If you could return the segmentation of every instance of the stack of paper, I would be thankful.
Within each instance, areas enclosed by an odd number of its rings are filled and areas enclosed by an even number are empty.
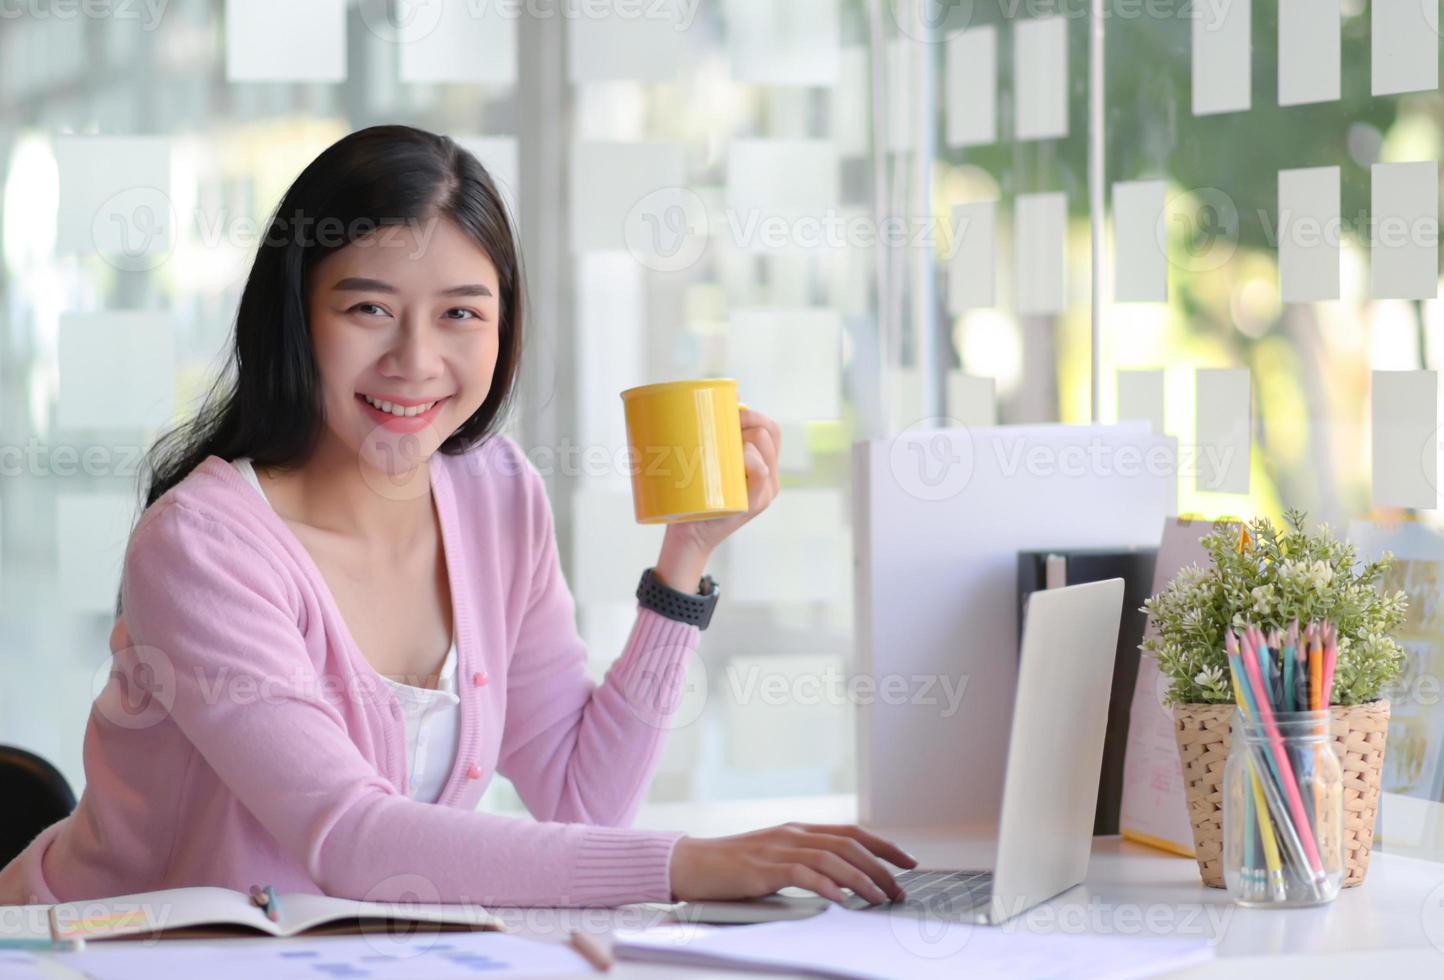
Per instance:
[[[731,967],[746,966],[847,978],[924,980],[965,976],[972,980],[1010,980],[1017,977],[1067,977],[1071,980],[1124,980],[1154,976],[1210,960],[1214,949],[1203,941],[1092,935],[1037,935],[1002,926],[977,926],[875,911],[851,911],[835,905],[813,918],[744,926],[712,926],[689,923],[615,932],[613,951],[618,958],[703,966]]]

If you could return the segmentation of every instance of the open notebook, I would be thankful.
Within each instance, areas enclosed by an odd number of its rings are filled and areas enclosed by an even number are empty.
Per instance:
[[[434,930],[506,930],[502,922],[477,905],[370,902],[310,894],[279,894],[279,921],[274,921],[244,893],[226,888],[201,885],[54,905],[60,939],[165,938],[205,938],[262,933],[277,936],[354,934],[384,930],[389,934]],[[24,919],[46,923],[46,915]],[[46,932],[36,938],[50,938]]]

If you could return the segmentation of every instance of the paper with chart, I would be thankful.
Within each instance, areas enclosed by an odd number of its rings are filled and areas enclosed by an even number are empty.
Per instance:
[[[1162,703],[1167,684],[1152,656],[1141,655],[1131,708],[1120,818],[1120,833],[1126,838],[1188,856],[1193,855],[1193,839],[1171,710]],[[1160,593],[1182,568],[1192,563],[1205,568],[1210,561],[1199,540],[1212,529],[1211,521],[1170,518],[1165,524],[1155,569],[1152,595]],[[1156,629],[1150,619],[1144,637],[1156,635]]]
[[[1444,800],[1444,769],[1441,765],[1441,745],[1444,741],[1444,711],[1438,707],[1437,679],[1444,675],[1444,607],[1440,603],[1440,590],[1444,583],[1444,534],[1415,520],[1389,524],[1367,521],[1351,522],[1348,534],[1362,560],[1374,560],[1386,551],[1393,553],[1395,561],[1380,585],[1386,591],[1404,590],[1410,602],[1405,621],[1397,637],[1408,658],[1404,670],[1385,692],[1390,699],[1390,719],[1382,778],[1382,791],[1434,801]]]
[[[1018,977],[1067,977],[1073,980],[1121,980],[1155,976],[1212,959],[1214,949],[1204,941],[1093,935],[1034,934],[1009,925],[988,927],[876,912],[854,911],[833,905],[819,915],[804,919],[745,926],[710,926],[691,923],[615,932],[613,951],[619,959],[686,964],[795,970],[827,976],[879,980],[955,980],[1011,980]]]
[[[502,933],[411,933],[403,937],[381,933],[364,937],[342,937],[295,940],[221,941],[167,940],[163,942],[111,941],[90,943],[82,952],[47,954],[54,961],[83,972],[92,980],[164,980],[199,977],[215,980],[315,980],[344,977],[354,980],[474,980],[480,976],[495,977],[584,974],[592,969],[582,957],[565,945],[535,941]]]

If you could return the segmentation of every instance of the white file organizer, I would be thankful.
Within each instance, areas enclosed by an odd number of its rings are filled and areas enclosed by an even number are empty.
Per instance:
[[[1157,546],[1164,519],[1177,512],[1177,440],[1153,434],[1146,422],[1095,426],[1052,425],[913,431],[855,444],[853,457],[856,660],[858,710],[859,807],[862,821],[885,827],[989,825],[998,820],[1019,645],[1016,604],[1018,550],[1054,547]],[[942,677],[955,686],[964,675],[966,684],[958,708],[949,715]]]

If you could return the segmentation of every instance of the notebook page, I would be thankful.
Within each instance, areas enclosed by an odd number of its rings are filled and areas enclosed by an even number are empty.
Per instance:
[[[419,922],[448,924],[477,929],[498,928],[501,922],[479,905],[417,903],[411,902],[371,902],[310,894],[287,894],[279,896],[282,922],[277,934],[292,936],[313,928],[333,923],[349,924],[360,918],[374,921]]]
[[[153,934],[161,931],[219,924],[250,926],[269,934],[278,934],[278,929],[248,897],[234,890],[210,886],[192,886],[99,899],[56,904],[56,919],[62,938],[107,938],[123,936]]]

